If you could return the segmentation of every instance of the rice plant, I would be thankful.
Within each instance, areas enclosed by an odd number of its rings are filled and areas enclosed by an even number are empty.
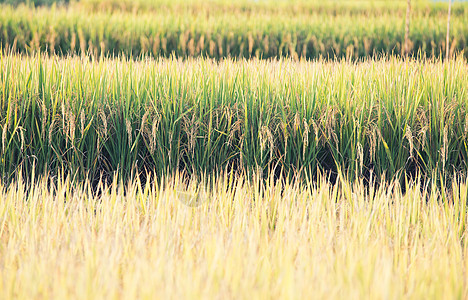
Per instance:
[[[455,172],[465,173],[467,157],[467,103],[468,69],[466,60],[459,58],[446,63],[439,60],[404,61],[393,58],[366,61],[362,63],[316,61],[312,62],[287,60],[226,60],[219,62],[207,59],[166,59],[133,61],[124,59],[94,59],[90,57],[69,57],[64,59],[37,55],[33,56],[3,55],[0,59],[0,122],[2,133],[0,172],[5,181],[13,179],[20,169],[27,178],[33,170],[41,174],[71,173],[80,178],[87,177],[94,180],[117,173],[123,178],[129,178],[138,173],[155,172],[161,175],[183,170],[189,174],[200,174],[223,170],[250,171],[281,174],[306,174],[313,177],[322,172],[333,174],[344,173],[348,178],[401,175],[431,177],[434,173],[449,176]]]
[[[281,181],[250,180],[227,173],[218,173],[206,201],[199,206],[190,207],[178,200],[177,189],[185,183],[178,175],[167,177],[159,184],[142,185],[137,179],[124,185],[115,182],[108,187],[100,183],[102,194],[98,197],[93,194],[90,181],[72,184],[70,179],[61,178],[53,185],[46,177],[27,188],[20,180],[11,187],[0,186],[0,298],[54,299],[75,298],[90,299],[129,298],[269,298],[396,299],[407,298],[428,299],[455,298],[468,298],[467,270],[468,266],[467,227],[467,181],[455,181],[446,201],[441,200],[444,192],[436,187],[423,186],[417,181],[403,194],[398,183],[384,183],[378,188],[366,188],[363,182],[341,179],[333,186],[324,179],[304,184]],[[194,179],[189,185],[196,186],[201,183]]]
[[[229,57],[244,58],[270,58],[287,57],[295,59],[339,58],[360,59],[383,55],[404,55],[405,29],[404,10],[373,12],[371,8],[359,13],[347,13],[346,7],[338,12],[333,12],[333,7],[317,11],[304,11],[300,7],[290,12],[291,5],[277,11],[262,10],[246,11],[240,8],[234,12],[228,7],[222,10],[185,8],[185,4],[153,11],[130,12],[119,10],[110,13],[105,10],[90,11],[86,6],[72,6],[68,8],[36,8],[2,6],[0,10],[0,47],[30,54],[39,51],[59,55],[76,54],[88,54],[96,56],[121,55],[134,58],[143,56],[164,57],[176,56],[184,58],[198,56],[220,59]],[[440,57],[446,54],[446,13],[437,7],[414,5],[407,53],[412,56]],[[466,58],[468,54],[468,29],[466,5],[454,6],[451,24],[449,56],[460,52]]]

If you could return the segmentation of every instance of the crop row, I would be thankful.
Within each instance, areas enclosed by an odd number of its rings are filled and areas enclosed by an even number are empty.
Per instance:
[[[81,0],[71,5],[71,6],[85,9],[89,11],[123,11],[139,13],[144,12],[158,12],[164,10],[173,13],[190,12],[196,14],[209,12],[210,14],[223,13],[242,13],[255,14],[262,13],[288,15],[307,14],[348,15],[374,15],[393,14],[401,16],[405,15],[407,7],[407,1],[404,0],[396,1],[391,0],[383,1],[364,0],[356,1],[343,0],[339,1],[297,0],[291,1],[286,0],[260,1],[242,0],[238,1],[220,0],[212,0],[208,1],[200,0],[193,0],[189,1],[179,0]],[[448,7],[448,3],[423,0],[411,0],[411,15],[447,15]],[[452,6],[452,14],[456,16],[465,14],[467,8],[466,4],[455,1]]]
[[[149,12],[159,12],[163,11],[173,13],[189,12],[193,14],[208,13],[212,14],[225,13],[231,13],[255,14],[262,13],[287,15],[308,14],[347,15],[358,15],[362,14],[369,15],[395,14],[401,16],[405,15],[407,8],[407,0],[396,1],[390,0],[361,0],[357,1],[349,0],[330,1],[310,0],[264,0],[260,1],[242,0],[237,1],[223,0],[147,0],[77,0],[73,1],[65,0],[0,0],[0,4],[4,4],[16,6],[26,5],[32,7],[49,6],[69,7],[75,9],[83,9],[89,12],[112,12],[119,11],[136,13]],[[420,0],[411,0],[411,15],[447,15],[448,9],[448,3],[442,1]],[[455,1],[451,7],[452,15],[456,16],[465,14],[467,7],[464,3]]]
[[[216,174],[210,190],[198,207],[186,207],[181,195],[194,193],[203,182],[192,180],[189,184],[177,177],[164,178],[163,184],[143,185],[137,180],[104,188],[99,196],[91,194],[88,181],[75,184],[61,178],[53,186],[45,179],[30,186],[19,183],[10,186],[0,185],[0,212],[1,236],[0,259],[2,282],[0,298],[40,299],[69,298],[83,299],[196,298],[211,299],[283,298],[358,299],[366,298],[379,299],[468,299],[468,288],[465,277],[468,270],[468,204],[466,179],[454,184],[449,192],[430,185],[414,184],[404,193],[394,183],[373,189],[343,180],[334,186],[323,181],[307,185],[273,182]]]
[[[113,60],[94,61],[87,58],[59,58],[4,56],[0,59],[0,111],[1,149],[0,174],[6,179],[19,170],[56,173],[60,170],[94,178],[117,171],[124,177],[136,170],[162,174],[182,169],[190,173],[210,172],[221,169],[250,170],[254,169],[287,173],[305,171],[313,175],[318,171],[345,172],[348,176],[393,175],[400,173],[430,175],[435,172],[446,174],[465,170],[468,157],[468,68],[465,61],[459,59],[450,63],[389,60],[369,61],[362,63],[271,61],[254,60],[237,62],[228,59],[219,63],[202,59],[183,61],[171,59],[137,61]]]
[[[77,53],[97,56],[104,55],[124,55],[128,57],[138,57],[143,55],[168,57],[172,55],[179,57],[203,56],[217,59],[227,57],[246,58],[257,57],[261,58],[284,57],[313,59],[321,57],[330,58],[339,57],[360,58],[384,54],[402,54],[404,41],[404,17],[393,14],[375,15],[348,15],[306,14],[288,15],[269,13],[248,14],[240,13],[193,14],[189,12],[172,13],[167,11],[134,14],[123,12],[105,13],[99,12],[93,13],[78,9],[32,9],[24,7],[14,8],[4,6],[0,12],[0,46],[23,53],[31,53],[38,50],[59,54]],[[430,16],[420,15],[412,17],[410,32],[410,50],[412,55],[434,56],[438,57],[445,53],[446,28],[446,15],[438,15]],[[463,52],[468,58],[468,23],[464,21],[468,16],[464,13],[451,19],[450,46],[451,53]]]

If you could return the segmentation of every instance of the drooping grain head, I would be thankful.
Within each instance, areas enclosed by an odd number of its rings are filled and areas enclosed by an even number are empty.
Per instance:
[[[410,148],[410,158],[413,158],[414,145],[413,140],[413,135],[411,129],[409,125],[407,125],[406,128],[404,137],[406,138],[409,144]]]
[[[84,110],[81,110],[80,117],[80,122],[81,136],[84,137],[85,126],[86,118]]]
[[[74,147],[75,134],[76,130],[75,126],[76,126],[75,118],[76,118],[73,112],[70,109],[68,118],[69,126],[69,133],[68,135],[70,139],[72,147]]]
[[[133,143],[132,138],[132,127],[131,123],[129,119],[126,119],[125,122],[126,129],[128,140],[128,145],[131,150],[131,148]]]
[[[293,129],[294,135],[296,135],[298,130],[301,123],[300,116],[298,112],[297,111],[294,117],[294,122]]]
[[[106,139],[108,134],[108,128],[107,119],[106,115],[102,109],[99,111],[99,115],[101,119],[101,126],[99,126],[100,132],[104,139]]]
[[[149,115],[150,111],[149,109],[146,109],[146,111],[143,116],[141,121],[140,130],[140,134],[143,135],[146,131],[146,125],[147,119]]]
[[[52,117],[51,123],[49,127],[48,133],[48,137],[49,145],[52,145],[53,134],[55,129],[55,119],[56,118]]]
[[[303,138],[303,157],[305,157],[306,151],[308,147],[309,143],[309,134],[310,132],[309,125],[305,118],[303,120],[304,127]]]

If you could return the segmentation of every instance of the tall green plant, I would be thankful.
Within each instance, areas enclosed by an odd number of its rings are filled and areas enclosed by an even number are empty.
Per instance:
[[[0,122],[2,133],[0,172],[4,178],[9,178],[21,170],[28,176],[32,171],[57,173],[62,170],[83,177],[97,178],[118,172],[125,179],[135,171],[165,174],[183,170],[195,174],[229,168],[242,171],[264,171],[279,174],[307,173],[313,176],[318,172],[345,173],[349,178],[404,174],[413,175],[451,174],[466,169],[468,120],[466,116],[468,76],[466,62],[458,58],[447,64],[437,61],[402,61],[391,58],[379,61],[369,60],[360,64],[345,62],[295,62],[290,60],[264,61],[259,60],[241,61],[226,60],[221,62],[203,59],[183,61],[174,58],[157,60],[93,59],[89,57],[60,59],[41,56],[25,57],[3,54],[0,63]]]

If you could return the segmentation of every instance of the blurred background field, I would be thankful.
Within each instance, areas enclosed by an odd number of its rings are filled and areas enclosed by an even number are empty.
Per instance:
[[[14,2],[14,6],[3,6],[0,15],[0,40],[2,48],[24,53],[31,53],[38,50],[61,55],[74,53],[98,56],[123,55],[136,58],[141,56],[166,57],[173,55],[180,57],[200,56],[214,58],[273,58],[284,57],[313,59],[320,58],[361,58],[405,54],[404,48],[406,1],[196,1],[150,1],[146,0],[130,1],[83,0],[78,2]],[[408,51],[412,56],[439,57],[445,55],[447,8],[447,3],[428,1],[412,1]],[[465,2],[454,2],[452,10],[450,37],[450,54],[461,53],[468,57],[468,10]]]

